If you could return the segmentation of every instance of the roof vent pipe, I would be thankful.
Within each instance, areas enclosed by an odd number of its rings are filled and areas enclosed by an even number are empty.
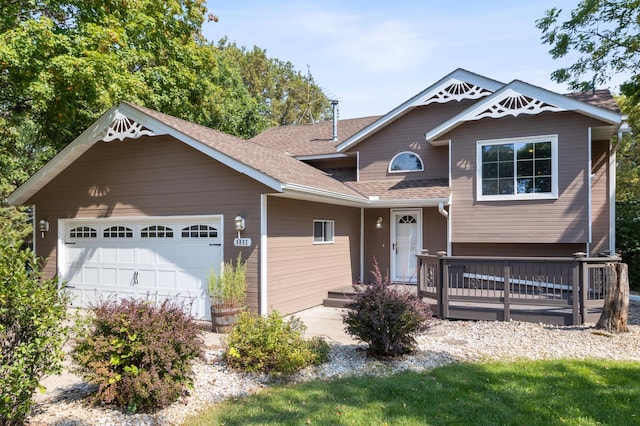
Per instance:
[[[338,131],[337,127],[338,121],[337,110],[338,100],[331,100],[332,111],[333,131],[333,135],[332,140],[334,141],[338,141]]]

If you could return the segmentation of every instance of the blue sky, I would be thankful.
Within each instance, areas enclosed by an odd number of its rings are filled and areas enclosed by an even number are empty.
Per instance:
[[[554,61],[548,53],[549,46],[541,43],[541,33],[535,26],[535,20],[541,18],[547,9],[558,6],[567,13],[576,7],[578,0],[490,1],[390,1],[328,0],[321,1],[289,0],[208,0],[208,9],[219,17],[219,22],[205,23],[204,34],[211,42],[226,36],[239,45],[251,48],[255,45],[266,50],[268,56],[292,62],[299,71],[306,72],[308,65],[316,82],[329,97],[339,100],[340,119],[384,114],[457,68],[462,68],[507,83],[516,78],[560,93],[568,92],[566,86],[551,82],[550,75],[555,69],[572,64],[571,58]],[[616,93],[620,81],[613,81],[609,88]]]

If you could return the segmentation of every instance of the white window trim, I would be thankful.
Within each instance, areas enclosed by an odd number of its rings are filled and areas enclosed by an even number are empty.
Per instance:
[[[388,170],[389,173],[402,173],[423,172],[424,170],[424,162],[420,156],[416,153],[411,151],[404,151],[397,154],[393,157],[389,163]],[[407,169],[399,170],[392,170],[392,166],[395,159],[404,154],[410,154],[415,156],[420,160],[421,168],[418,170],[405,170]]]
[[[476,143],[476,199],[479,201],[502,201],[525,200],[558,199],[558,134],[552,135],[548,135],[521,137],[501,139],[479,140]],[[482,147],[488,145],[502,145],[512,143],[525,143],[548,142],[551,141],[552,159],[552,180],[550,193],[539,193],[488,195],[482,195]]]
[[[331,244],[333,244],[335,240],[335,224],[334,220],[314,219],[313,222],[312,236],[314,245]],[[331,238],[330,240],[322,241],[315,241],[315,225],[317,222],[324,223],[322,224],[331,223],[332,232],[331,233]]]

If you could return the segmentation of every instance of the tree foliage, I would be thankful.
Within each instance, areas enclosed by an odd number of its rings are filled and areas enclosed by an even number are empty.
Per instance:
[[[239,65],[244,83],[250,94],[262,104],[267,106],[265,114],[270,126],[281,126],[308,122],[321,121],[329,117],[330,111],[330,101],[315,82],[310,73],[306,75],[295,69],[294,65],[290,62],[268,57],[266,50],[254,46],[250,51],[245,47],[239,47],[224,37],[217,44],[225,56],[231,57],[233,62]]]
[[[121,101],[129,101],[241,137],[251,137],[271,125],[290,123],[306,94],[310,92],[317,108],[326,104],[326,98],[311,77],[302,76],[290,63],[266,57],[266,52],[258,48],[248,51],[226,42],[216,46],[205,39],[201,32],[206,13],[205,0],[22,0],[0,2],[0,201],[76,137],[109,108]],[[4,207],[0,212],[0,220],[20,221],[21,215]]]
[[[40,387],[39,382],[46,375],[58,373],[61,368],[63,356],[62,347],[66,340],[67,330],[64,323],[67,314],[66,307],[68,299],[64,292],[58,291],[57,280],[44,280],[39,272],[37,259],[31,251],[21,249],[14,232],[0,225],[0,424],[5,425],[22,424],[31,407],[33,392]]]
[[[550,53],[554,59],[562,58],[572,53],[578,54],[579,58],[570,66],[552,72],[552,79],[558,82],[568,82],[571,89],[578,90],[587,90],[606,83],[616,74],[626,72],[630,73],[630,79],[621,86],[622,93],[633,98],[636,103],[640,98],[640,77],[638,73],[640,66],[640,0],[582,0],[575,9],[571,11],[568,19],[563,21],[562,9],[554,8],[547,10],[544,17],[536,21],[536,25],[542,32],[542,42],[552,46]]]

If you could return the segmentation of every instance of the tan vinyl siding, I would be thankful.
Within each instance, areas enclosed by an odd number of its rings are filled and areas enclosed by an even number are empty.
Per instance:
[[[288,314],[321,304],[330,289],[353,284],[359,277],[360,209],[322,204],[276,197],[268,197],[267,215],[268,219],[268,234],[267,247],[268,253],[267,276],[268,290],[267,299],[268,311],[277,310],[281,313]],[[313,244],[313,220],[334,220],[334,242],[326,244]]]
[[[364,215],[364,282],[371,282],[373,278],[372,272],[374,259],[377,260],[380,270],[384,276],[390,269],[390,238],[391,214],[389,209],[366,209]],[[447,223],[446,218],[439,213],[437,208],[422,208],[422,213],[423,249],[427,249],[432,255],[441,250],[447,250]],[[378,217],[383,217],[382,228],[376,228],[376,221]]]
[[[504,244],[496,243],[492,244],[474,243],[454,243],[452,246],[452,256],[485,256],[508,257],[572,257],[573,253],[586,251],[586,244],[531,244],[527,243],[517,244]]]
[[[588,243],[589,218],[588,213],[588,128],[601,123],[593,119],[572,113],[543,113],[536,116],[521,116],[517,118],[485,119],[464,124],[450,134],[452,154],[452,191],[454,195],[452,214],[452,241],[458,243],[473,243],[477,242],[494,243]],[[558,198],[551,200],[530,200],[476,201],[476,141],[558,134]]]
[[[609,145],[609,141],[594,141],[592,144],[592,217],[592,243],[590,247],[590,255],[597,255],[609,250],[609,220],[610,216],[609,199],[608,170],[609,166],[608,161]]]
[[[36,243],[38,255],[47,259],[44,272],[48,277],[56,275],[57,218],[91,218],[198,215],[224,215],[224,259],[228,260],[237,256],[239,249],[233,246],[233,239],[237,236],[234,230],[233,218],[239,213],[245,216],[247,227],[242,236],[252,238],[252,247],[242,248],[243,257],[247,259],[248,297],[247,302],[252,309],[257,309],[258,269],[260,230],[260,193],[270,190],[266,187],[176,140],[166,135],[106,143],[98,142],[33,197],[28,203],[35,204],[38,218],[47,218],[52,227],[43,241],[38,233]]]
[[[448,148],[444,146],[434,147],[426,142],[425,133],[461,111],[470,105],[470,101],[443,103],[416,108],[354,147],[349,151],[359,151],[359,175],[360,181],[373,181],[391,179],[402,179],[449,178],[448,159]],[[395,155],[404,151],[414,152],[420,156],[424,165],[424,172],[398,173],[388,173],[389,163]]]

